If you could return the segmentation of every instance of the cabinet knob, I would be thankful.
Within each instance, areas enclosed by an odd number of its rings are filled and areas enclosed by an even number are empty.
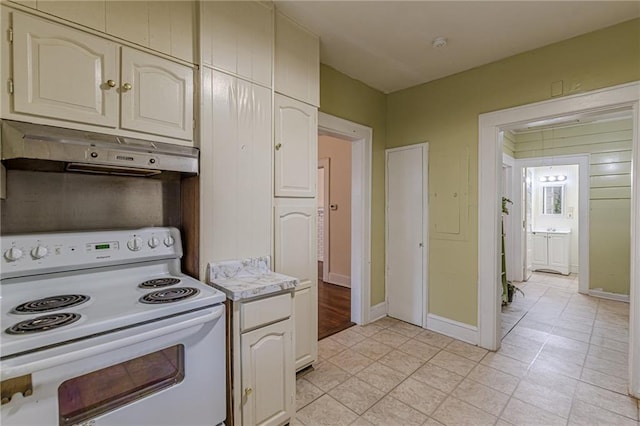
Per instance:
[[[132,85],[129,83],[124,83],[122,87],[122,88],[124,91],[128,91],[132,89]]]
[[[107,83],[108,87],[112,88],[116,86],[116,82],[113,80],[107,80],[106,85]]]
[[[246,389],[245,387],[245,395],[248,396],[253,392],[251,391],[253,391],[251,387],[247,387]]]
[[[275,145],[275,149],[277,150],[280,150],[282,146],[282,145],[283,144],[279,143]]]

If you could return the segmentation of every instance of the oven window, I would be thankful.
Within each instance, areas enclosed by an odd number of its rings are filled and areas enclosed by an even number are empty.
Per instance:
[[[59,426],[73,425],[107,412],[181,382],[184,377],[184,345],[177,345],[80,376],[63,382],[58,389],[58,401],[60,418]]]

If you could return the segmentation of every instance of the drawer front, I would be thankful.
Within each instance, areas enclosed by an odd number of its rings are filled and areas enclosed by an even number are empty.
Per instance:
[[[241,331],[243,332],[257,327],[284,319],[289,318],[292,313],[292,296],[290,292],[283,294],[242,304],[241,309]]]

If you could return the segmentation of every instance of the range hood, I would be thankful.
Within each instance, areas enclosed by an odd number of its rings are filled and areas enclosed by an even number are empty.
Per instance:
[[[152,176],[167,171],[177,172],[194,175],[198,173],[198,149],[189,147],[138,139],[6,120],[2,120],[0,136],[1,150],[1,159],[8,168],[13,168],[48,171],[67,171],[130,176]]]

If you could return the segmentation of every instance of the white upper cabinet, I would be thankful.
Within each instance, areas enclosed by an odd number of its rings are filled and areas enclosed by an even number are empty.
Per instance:
[[[202,64],[214,67],[269,87],[272,85],[272,67],[274,27],[273,22],[273,7],[258,2],[248,1],[203,1],[201,5],[201,44]]]
[[[187,145],[193,145],[194,73],[191,67],[118,44],[106,39],[67,26],[2,7],[2,27],[12,29],[12,42],[7,38],[1,40],[1,80],[8,82],[0,99],[0,116],[4,118],[140,138],[147,140],[152,133],[158,141]]]
[[[68,21],[102,32],[132,43],[193,63],[196,59],[194,49],[196,14],[196,2],[187,0],[165,1],[130,1],[100,0],[82,1],[51,0],[34,2],[16,1],[16,2]]]
[[[311,198],[316,196],[317,162],[317,109],[306,104],[281,95],[275,95],[275,197],[306,197]]]
[[[117,64],[118,44],[79,31],[23,14],[13,13],[13,61],[14,109],[15,113],[34,115],[111,127],[116,127],[118,123],[118,96],[116,84],[119,80]]]
[[[275,44],[275,91],[315,106],[319,106],[319,38],[280,13],[276,13]]]
[[[121,75],[121,127],[128,130],[159,134],[175,138],[189,140],[193,139],[193,72],[191,68],[145,53],[122,46]]]

